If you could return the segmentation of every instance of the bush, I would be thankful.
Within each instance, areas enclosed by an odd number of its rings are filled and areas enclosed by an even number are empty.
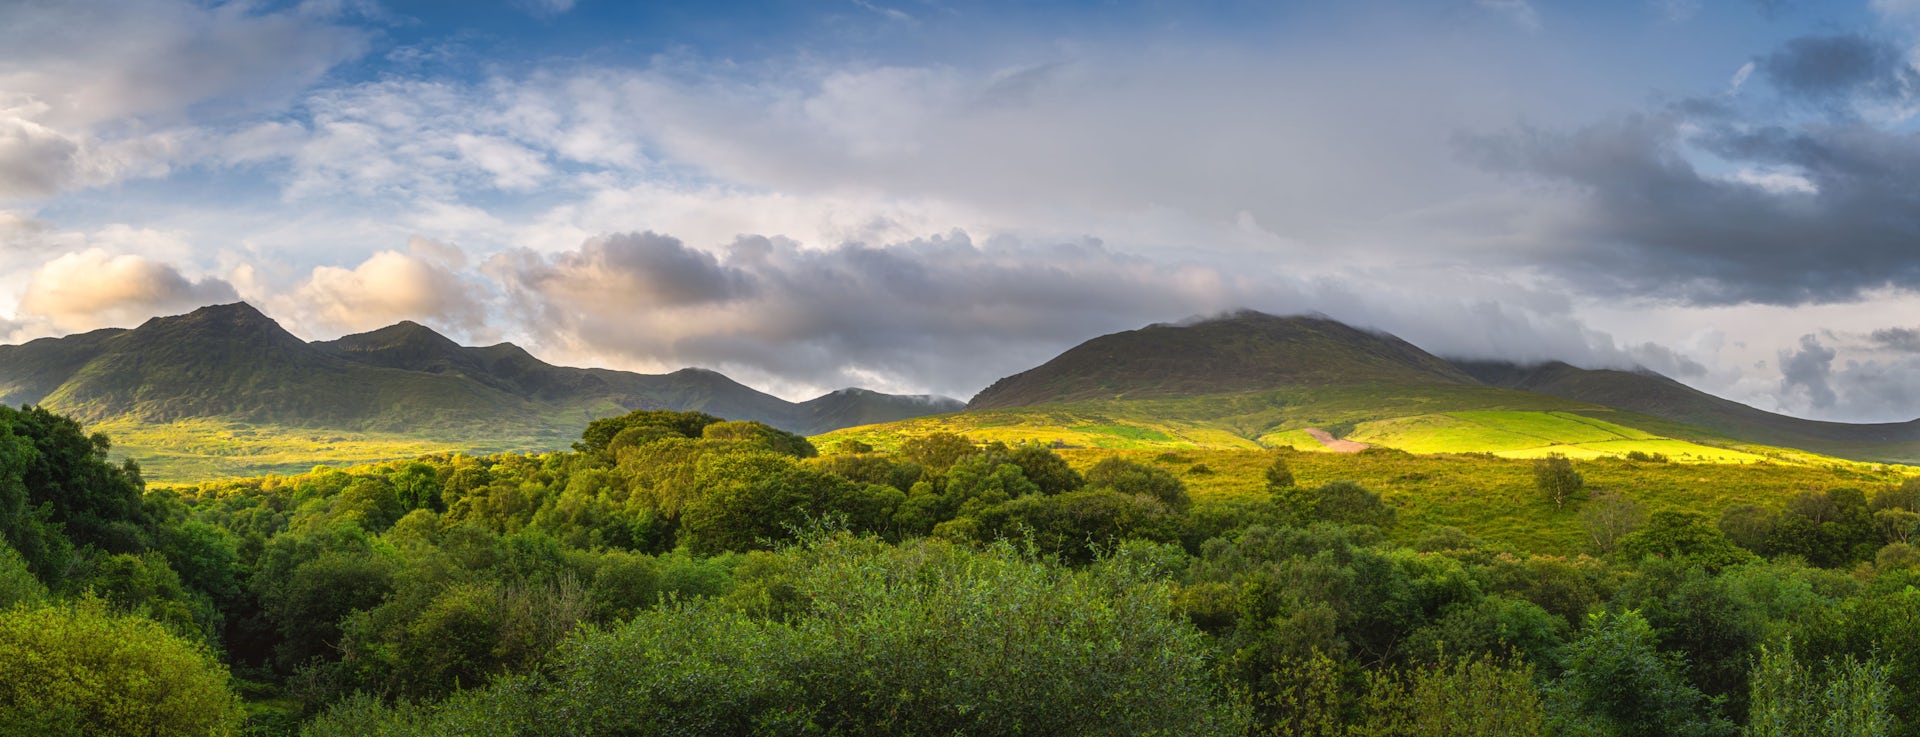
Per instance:
[[[1138,545],[1076,572],[1035,560],[1003,542],[979,552],[931,540],[896,547],[843,534],[780,552],[790,573],[786,582],[798,599],[784,621],[755,617],[712,600],[682,601],[639,613],[618,628],[581,631],[556,652],[545,675],[505,681],[433,707],[382,706],[365,699],[343,701],[304,733],[312,737],[454,733],[542,735],[797,734],[889,735],[1136,734],[1186,735],[1241,734],[1245,717],[1210,677],[1207,646],[1192,625],[1170,607],[1169,589],[1153,577],[1158,560],[1137,560]]]
[[[206,649],[168,633],[162,626],[140,617],[111,614],[99,600],[88,599],[70,606],[18,608],[0,615],[0,691],[0,725],[32,724],[42,734],[61,732],[151,737],[231,735],[244,717],[239,702],[228,688],[229,674]]]

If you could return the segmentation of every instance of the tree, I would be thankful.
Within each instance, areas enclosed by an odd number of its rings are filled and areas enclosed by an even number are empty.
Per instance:
[[[1582,475],[1575,471],[1570,460],[1561,455],[1555,454],[1535,460],[1533,467],[1536,486],[1540,493],[1560,508],[1582,490],[1584,483]]]
[[[1663,511],[1654,514],[1646,528],[1622,537],[1617,555],[1625,561],[1636,562],[1648,556],[1687,560],[1710,569],[1717,569],[1755,559],[1753,554],[1734,545],[1717,527],[1707,524],[1704,517],[1693,512]]]
[[[1284,455],[1275,454],[1273,460],[1264,472],[1268,491],[1272,493],[1277,493],[1284,489],[1293,488],[1296,482],[1294,474]]]
[[[1382,528],[1390,528],[1396,522],[1396,511],[1384,503],[1379,495],[1349,481],[1334,481],[1323,485],[1316,490],[1312,514],[1313,519],[1344,525],[1370,525]]]
[[[700,438],[706,426],[721,422],[720,418],[700,412],[663,410],[635,410],[622,416],[592,420],[582,434],[582,441],[574,444],[575,451],[590,453],[608,453],[614,450],[615,439],[629,430],[645,430],[658,437]]]
[[[1763,645],[1752,672],[1747,735],[1751,737],[1824,737],[1828,735],[1846,735],[1850,737],[1885,737],[1893,732],[1894,722],[1889,705],[1891,687],[1888,668],[1877,660],[1859,661],[1849,655],[1827,663],[1824,674],[1798,660],[1791,637],[1773,646]]]
[[[1736,732],[1733,725],[1711,714],[1709,700],[1684,680],[1685,660],[1659,650],[1654,630],[1639,614],[1629,611],[1618,614],[1597,613],[1590,615],[1584,635],[1568,646],[1562,660],[1566,671],[1549,689],[1549,725],[1556,734],[1634,737],[1729,737]]]
[[[758,421],[723,421],[706,425],[702,431],[702,437],[715,440],[729,440],[749,443],[773,452],[800,458],[816,457],[818,453],[812,444],[803,437],[796,434],[777,429]]]
[[[68,606],[13,609],[0,615],[0,691],[0,722],[21,733],[58,734],[64,732],[111,736],[178,737],[234,734],[244,713],[228,686],[229,675],[208,650],[173,635],[143,617],[111,614],[99,601],[88,599]]]
[[[923,436],[908,438],[901,443],[900,451],[902,455],[935,473],[944,473],[958,461],[979,452],[971,439],[949,432],[936,432]]]
[[[1411,669],[1384,669],[1368,673],[1368,693],[1363,701],[1364,723],[1348,733],[1352,737],[1447,737],[1453,735],[1473,735],[1477,737],[1538,737],[1544,731],[1544,713],[1533,683],[1533,668],[1524,664],[1514,664],[1483,656],[1450,660],[1434,666]]]
[[[1163,469],[1126,460],[1116,456],[1110,456],[1095,464],[1085,475],[1088,489],[1106,489],[1124,494],[1137,494],[1154,498],[1176,512],[1184,512],[1191,503],[1183,482]]]
[[[1596,551],[1604,555],[1613,552],[1622,538],[1638,529],[1646,520],[1646,513],[1638,503],[1622,494],[1614,491],[1602,491],[1595,494],[1580,512],[1582,523],[1594,545]]]
[[[1070,467],[1065,460],[1047,448],[1036,443],[1018,445],[1008,455],[1008,461],[1020,468],[1024,477],[1035,484],[1040,493],[1052,495],[1076,491],[1083,487],[1087,481],[1082,475]]]

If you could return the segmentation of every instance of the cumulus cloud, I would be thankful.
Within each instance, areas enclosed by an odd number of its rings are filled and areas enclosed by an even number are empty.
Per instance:
[[[1874,357],[1849,357],[1845,347],[1830,346],[1815,335],[1803,335],[1796,348],[1779,351],[1779,366],[1782,376],[1779,409],[1804,416],[1842,421],[1901,422],[1912,420],[1920,413],[1920,332],[1901,327],[1871,332],[1868,345],[1883,351]]]
[[[379,251],[352,269],[330,266],[316,267],[305,283],[292,294],[293,309],[306,320],[331,330],[361,331],[379,328],[404,320],[420,321],[472,331],[484,320],[483,287],[461,277],[439,260],[447,255],[445,243],[417,249],[426,253],[404,253],[391,250]]]
[[[231,285],[217,278],[190,279],[171,265],[134,254],[113,255],[97,248],[53,258],[33,273],[18,307],[22,315],[41,319],[64,331],[87,330],[105,326],[137,324],[152,316],[186,311],[208,304],[234,301],[238,297]]]

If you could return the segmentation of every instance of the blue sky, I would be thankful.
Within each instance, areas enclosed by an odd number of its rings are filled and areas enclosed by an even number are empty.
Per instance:
[[[600,0],[205,2],[193,0],[31,0],[0,5],[0,341],[59,335],[245,298],[307,338],[329,338],[412,318],[472,344],[511,340],[554,362],[653,371],[704,365],[792,398],[848,385],[963,396],[1096,334],[1239,307],[1324,314],[1393,332],[1444,355],[1652,368],[1724,396],[1803,417],[1904,421],[1920,409],[1920,143],[1913,118],[1920,109],[1920,2],[1430,0],[1278,3],[972,3],[901,0],[681,4]]]

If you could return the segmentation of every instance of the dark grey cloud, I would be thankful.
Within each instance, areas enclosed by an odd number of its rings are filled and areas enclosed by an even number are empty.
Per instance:
[[[679,239],[650,232],[611,235],[587,241],[579,250],[545,258],[528,251],[511,252],[494,257],[495,269],[513,276],[512,283],[529,293],[547,293],[563,289],[576,298],[592,298],[622,309],[667,308],[722,303],[750,295],[754,290],[751,274],[741,269],[721,265],[715,256],[686,246]]]
[[[1906,353],[1920,353],[1920,330],[1911,328],[1893,327],[1873,331],[1869,337],[1876,347],[1884,349]]]
[[[664,368],[692,365],[816,386],[840,386],[895,381],[952,393],[968,393],[1005,373],[1024,369],[1083,339],[1177,316],[1259,302],[1266,289],[1255,281],[1238,282],[1213,270],[1155,263],[1109,251],[1097,243],[1014,249],[975,244],[964,232],[883,247],[849,244],[829,249],[807,249],[786,238],[743,236],[714,255],[687,247],[676,239],[648,232],[593,239],[576,250],[549,256],[523,252],[495,256],[482,268],[502,286],[510,307],[548,349],[651,363]]]
[[[1822,345],[1816,336],[1810,334],[1801,337],[1799,349],[1779,352],[1779,363],[1782,375],[1781,393],[1787,397],[1804,397],[1810,408],[1817,411],[1833,410],[1838,397],[1832,386],[1832,362],[1836,355],[1835,351]]]
[[[1920,88],[1920,76],[1907,62],[1905,49],[1893,42],[1856,33],[1795,38],[1785,43],[1781,48],[1759,60],[1757,68],[1773,86],[1785,95],[1817,104],[1849,103],[1857,98],[1884,99],[1908,97]]]
[[[1920,243],[1920,137],[1856,122],[1750,127],[1734,121],[1667,111],[1626,117],[1566,133],[1526,127],[1495,135],[1461,137],[1460,150],[1472,161],[1488,169],[1528,177],[1578,205],[1532,234],[1537,264],[1583,292],[1608,296],[1632,296],[1702,305],[1752,303],[1790,305],[1854,300],[1870,289],[1920,284],[1920,259],[1914,258],[1914,244]],[[1709,174],[1707,167],[1732,170]]]

